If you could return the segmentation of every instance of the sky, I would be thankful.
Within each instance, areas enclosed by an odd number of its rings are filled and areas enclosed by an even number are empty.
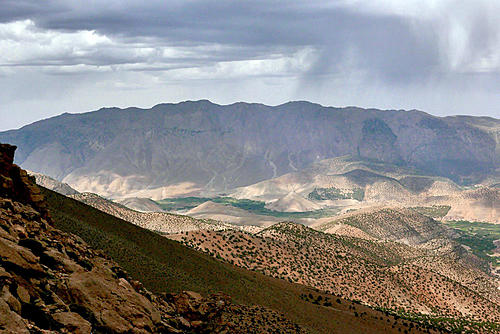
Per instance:
[[[84,1],[58,0],[0,0],[0,131],[19,127],[41,119],[67,112],[74,113],[94,110],[107,106],[148,108],[160,103],[204,99],[221,104],[243,101],[276,105],[295,100],[306,100],[329,106],[355,106],[385,109],[418,109],[440,116],[461,114],[500,117],[500,0],[366,0],[307,1],[241,0],[88,0]]]

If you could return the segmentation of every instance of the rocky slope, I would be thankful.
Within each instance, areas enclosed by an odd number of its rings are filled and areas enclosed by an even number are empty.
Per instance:
[[[275,312],[264,308],[257,308],[258,312],[254,313],[255,308],[232,305],[229,296],[215,295],[205,298],[195,292],[155,295],[147,291],[140,282],[132,280],[116,263],[99,251],[92,249],[80,238],[54,228],[42,195],[24,170],[12,164],[15,147],[0,143],[0,331],[4,333],[125,333],[240,332],[243,327],[255,332],[269,331],[293,333],[305,332]]]
[[[495,328],[500,322],[500,296],[497,282],[473,263],[462,261],[452,252],[438,254],[434,251],[423,248],[418,248],[392,242],[363,239],[322,233],[303,226],[291,223],[281,223],[272,226],[254,235],[237,231],[196,231],[169,236],[188,245],[239,266],[314,287],[341,296],[362,301],[369,305],[395,310],[428,314],[437,317],[450,317],[458,322],[466,321],[470,328],[480,332],[485,328]],[[484,323],[476,327],[474,322]],[[489,321],[497,325],[487,324]]]
[[[292,102],[274,107],[257,104],[238,103],[222,107],[205,100],[175,104],[161,104],[147,110],[135,108],[106,108],[83,114],[66,114],[31,124],[20,129],[0,133],[0,141],[10,142],[19,146],[17,161],[25,167],[66,182],[80,191],[90,191],[104,196],[151,197],[159,199],[171,196],[216,192],[250,184],[305,168],[314,162],[347,154],[373,160],[419,168],[431,174],[444,176],[459,182],[479,182],[494,172],[499,164],[497,127],[500,121],[492,118],[483,118],[435,117],[419,111],[384,111],[372,109],[326,107],[306,102]]]
[[[231,296],[234,302],[245,305],[261,305],[280,312],[289,319],[314,333],[343,333],[347,334],[370,333],[378,334],[397,333],[408,331],[412,333],[434,333],[438,331],[432,322],[414,322],[412,316],[392,314],[374,309],[310,287],[274,278],[220,261],[208,255],[186,247],[179,243],[97,210],[83,203],[42,188],[42,190],[55,224],[59,229],[76,234],[95,248],[102,249],[134,277],[139,280],[149,289],[154,292],[191,290],[203,292],[206,296],[219,291]],[[231,322],[247,327],[244,332],[248,332],[251,328],[237,318]],[[258,307],[250,307],[247,311],[258,310]],[[245,318],[246,311],[239,314]]]
[[[349,225],[363,231],[375,239],[393,241],[403,243],[412,246],[418,246],[430,249],[437,249],[447,246],[451,240],[455,237],[454,232],[435,220],[410,209],[402,208],[384,208],[372,210],[362,210],[348,213],[328,222],[310,226],[320,231],[328,232],[338,224]]]

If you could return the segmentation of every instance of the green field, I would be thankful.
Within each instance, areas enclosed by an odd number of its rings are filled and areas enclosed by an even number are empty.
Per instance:
[[[312,192],[308,194],[308,198],[312,200],[329,200],[354,199],[360,201],[364,200],[364,189],[358,188],[351,191],[344,191],[338,188],[331,187],[329,188],[315,188]]]
[[[458,231],[460,235],[457,241],[471,248],[474,254],[483,259],[491,263],[495,266],[500,266],[500,257],[491,257],[492,250],[496,248],[494,241],[496,240],[500,240],[500,225],[480,222],[458,221],[452,221],[444,223],[448,226],[453,228]]]
[[[178,211],[189,210],[207,201],[211,200],[210,198],[198,197],[185,197],[181,198],[168,198],[155,201],[162,209],[170,212],[174,211]]]
[[[301,212],[285,212],[270,210],[265,207],[265,202],[246,199],[238,199],[230,197],[216,197],[212,198],[196,197],[187,197],[185,198],[169,198],[157,201],[156,201],[161,208],[167,211],[182,211],[191,209],[205,202],[210,201],[221,204],[228,205],[248,211],[255,214],[276,217],[285,219],[302,218],[320,218],[334,215],[338,213],[338,209],[329,209]]]

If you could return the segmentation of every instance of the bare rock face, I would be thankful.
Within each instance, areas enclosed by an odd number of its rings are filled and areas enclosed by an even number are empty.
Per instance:
[[[247,317],[247,325],[240,322],[237,326],[229,322],[233,315],[242,313],[244,307],[232,304],[230,297],[223,295],[214,295],[206,298],[195,292],[155,295],[145,289],[140,282],[131,279],[120,267],[104,254],[91,248],[79,237],[55,229],[40,191],[23,170],[13,164],[14,146],[0,144],[0,333],[180,333],[191,332],[202,333],[241,332],[238,328],[247,328],[252,332],[263,332],[263,328],[253,324],[255,318],[270,314],[272,319],[282,319],[276,312],[268,310]],[[287,322],[277,321],[270,325],[274,332],[284,332],[280,328],[297,328],[293,333],[301,332],[300,328]]]
[[[28,204],[38,211],[41,215],[45,217],[47,213],[46,207],[39,189],[30,179],[26,171],[22,170],[19,166],[13,164],[14,154],[16,147],[8,144],[0,144],[0,168],[1,172],[0,177],[0,185],[1,183],[0,194],[3,197],[9,197],[22,203]]]

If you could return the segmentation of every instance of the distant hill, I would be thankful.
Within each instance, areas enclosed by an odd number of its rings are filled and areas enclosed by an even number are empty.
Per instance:
[[[500,223],[500,188],[481,185],[470,187],[460,186],[448,178],[423,174],[421,170],[407,168],[392,164],[376,162],[349,156],[344,156],[314,162],[309,167],[274,178],[236,189],[229,194],[231,197],[265,202],[267,208],[279,211],[305,211],[336,207],[342,213],[363,208],[384,206],[409,207],[416,206],[449,208],[436,218],[444,220],[461,220]]]
[[[157,203],[152,200],[148,198],[143,198],[133,197],[131,198],[125,198],[118,201],[117,202],[129,208],[137,211],[146,212],[162,212],[163,210]]]
[[[126,108],[106,108],[82,114],[65,114],[31,124],[20,129],[0,133],[0,141],[12,143],[19,147],[16,161],[26,168],[66,182],[79,191],[88,191],[111,197],[146,197],[155,199],[220,192],[251,184],[305,168],[314,162],[343,155],[347,155],[421,170],[428,174],[447,177],[460,184],[487,180],[497,184],[495,170],[500,164],[500,120],[492,118],[456,117],[435,117],[420,111],[406,111],[327,107],[307,102],[292,102],[273,107],[260,104],[237,103],[223,106],[203,100],[158,105],[150,109]]]

